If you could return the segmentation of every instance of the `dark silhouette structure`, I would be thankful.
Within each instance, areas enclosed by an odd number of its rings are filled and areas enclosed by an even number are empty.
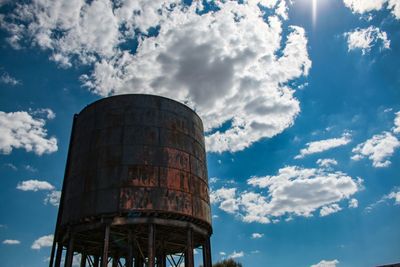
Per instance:
[[[80,254],[80,266],[114,266],[141,267],[145,264],[150,267],[165,267],[168,261],[173,266],[178,266],[184,261],[186,267],[194,267],[193,248],[201,248],[203,253],[203,266],[211,267],[210,237],[212,233],[205,150],[202,121],[196,113],[185,105],[163,97],[147,95],[121,95],[102,99],[87,106],[74,118],[58,216],[49,267],[60,266],[64,257],[64,267],[71,267],[74,255]]]

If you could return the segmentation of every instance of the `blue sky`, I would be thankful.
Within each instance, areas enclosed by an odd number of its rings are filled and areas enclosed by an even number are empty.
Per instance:
[[[205,125],[213,220],[212,252],[214,261],[231,257],[250,267],[275,266],[373,266],[400,261],[400,179],[398,169],[400,161],[400,2],[396,0],[312,0],[206,1],[202,3],[187,1],[127,1],[39,0],[17,2],[2,0],[0,4],[0,234],[0,255],[3,266],[45,266],[49,254],[66,157],[73,114],[98,98],[121,93],[145,93],[162,95],[185,103],[196,110],[203,119]]]

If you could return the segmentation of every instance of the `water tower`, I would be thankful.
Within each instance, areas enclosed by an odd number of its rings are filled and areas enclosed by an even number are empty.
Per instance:
[[[80,255],[80,266],[112,266],[141,267],[145,266],[154,267],[179,266],[183,261],[186,267],[194,267],[194,249],[199,248],[203,255],[203,267],[211,267],[210,237],[212,232],[203,127],[201,119],[195,112],[186,106],[173,100],[157,96],[129,94],[104,98],[89,105],[74,117],[60,204],[49,267],[59,267],[63,260],[66,267],[72,266],[74,256]]]

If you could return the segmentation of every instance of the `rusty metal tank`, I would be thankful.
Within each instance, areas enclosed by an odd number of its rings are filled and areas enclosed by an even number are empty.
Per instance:
[[[149,266],[163,266],[163,258],[179,252],[186,253],[185,259],[191,267],[190,259],[194,255],[188,255],[188,242],[192,244],[192,248],[202,246],[209,250],[209,238],[212,233],[203,125],[199,116],[192,110],[179,102],[159,96],[130,94],[110,97],[99,100],[85,107],[74,119],[54,242],[50,266],[60,266],[52,264],[56,246],[67,249],[67,262],[69,253],[81,253],[88,262],[101,261],[103,265],[111,259],[124,259],[127,266],[141,266],[147,261]],[[204,259],[204,266],[211,265],[211,259]],[[112,239],[121,238],[118,244],[113,244]],[[152,231],[154,236],[148,236]]]

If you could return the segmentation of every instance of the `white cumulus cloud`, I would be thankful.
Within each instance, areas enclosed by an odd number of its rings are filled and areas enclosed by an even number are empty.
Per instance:
[[[53,235],[48,235],[40,237],[39,238],[35,240],[31,246],[32,249],[37,250],[38,250],[44,247],[51,247],[53,243]]]
[[[360,160],[367,157],[371,160],[374,167],[388,167],[392,162],[387,158],[390,158],[398,147],[400,147],[400,142],[394,135],[389,132],[383,132],[383,133],[375,135],[370,139],[364,142],[357,145],[352,151],[355,155],[351,157],[354,160]]]
[[[7,113],[0,111],[0,153],[5,154],[10,154],[14,148],[22,148],[29,152],[32,151],[37,155],[41,155],[45,153],[52,153],[58,150],[57,139],[54,137],[47,138],[47,131],[44,127],[46,123],[44,119],[37,118],[33,118],[32,115],[24,111],[13,112]]]
[[[267,189],[265,193],[254,192],[249,189],[243,192],[238,192],[237,188],[221,188],[219,193],[225,197],[213,198],[213,204],[228,203],[230,204],[218,207],[223,210],[227,207],[231,207],[225,211],[235,215],[244,222],[250,222],[267,223],[278,220],[282,216],[292,217],[295,216],[302,216],[306,217],[313,216],[315,212],[321,208],[320,214],[323,216],[340,210],[339,202],[343,200],[348,199],[362,188],[362,182],[361,178],[355,179],[341,172],[334,172],[323,169],[312,169],[302,168],[295,166],[289,166],[279,170],[277,175],[273,176],[259,177],[253,177],[248,180],[249,185],[263,189]]]
[[[2,244],[9,245],[19,245],[21,242],[19,240],[7,239],[3,241]]]
[[[300,150],[300,154],[296,156],[295,155],[295,159],[299,159],[303,158],[308,155],[312,154],[319,153],[338,147],[346,145],[350,142],[351,142],[351,136],[349,133],[345,133],[339,138],[333,138],[324,140],[316,141],[311,142],[306,144],[306,148]]]
[[[27,180],[25,181],[19,182],[16,188],[23,191],[33,191],[35,192],[41,190],[53,190],[54,188],[55,187],[46,181],[32,180]]]
[[[81,0],[33,0],[32,3],[18,4],[16,10],[3,17],[2,25],[10,34],[9,42],[17,48],[31,39],[31,44],[51,52],[51,59],[66,67],[76,63],[91,65],[92,72],[81,75],[81,81],[86,88],[102,96],[127,93],[145,93],[166,96],[186,103],[200,114],[209,133],[206,141],[209,152],[240,151],[263,138],[273,137],[293,125],[294,121],[300,110],[299,100],[295,96],[295,87],[290,87],[289,82],[308,75],[311,64],[307,50],[307,38],[303,28],[281,22],[287,18],[287,7],[284,0],[264,1],[214,1],[219,10],[202,13],[200,1],[188,6],[178,1],[119,1],[113,4],[108,0],[85,1]],[[135,38],[139,45],[135,51],[126,48]],[[157,34],[148,36],[149,28],[157,28]],[[264,6],[272,11],[264,13],[257,4]],[[223,130],[219,129],[223,125],[229,125]]]
[[[392,14],[396,19],[400,19],[400,1],[398,0],[343,0],[344,4],[349,8],[355,13],[364,14],[364,13],[368,13],[372,11],[378,11],[384,8],[390,9]]]
[[[380,44],[381,49],[390,49],[390,41],[387,36],[386,32],[382,31],[378,28],[373,26],[366,28],[358,28],[353,31],[345,33],[344,35],[347,39],[348,51],[360,49],[363,55],[370,51],[373,46]]]
[[[339,262],[339,261],[335,259],[336,260],[330,260],[332,261],[327,260],[323,260],[316,264],[309,266],[312,267],[336,267]]]

